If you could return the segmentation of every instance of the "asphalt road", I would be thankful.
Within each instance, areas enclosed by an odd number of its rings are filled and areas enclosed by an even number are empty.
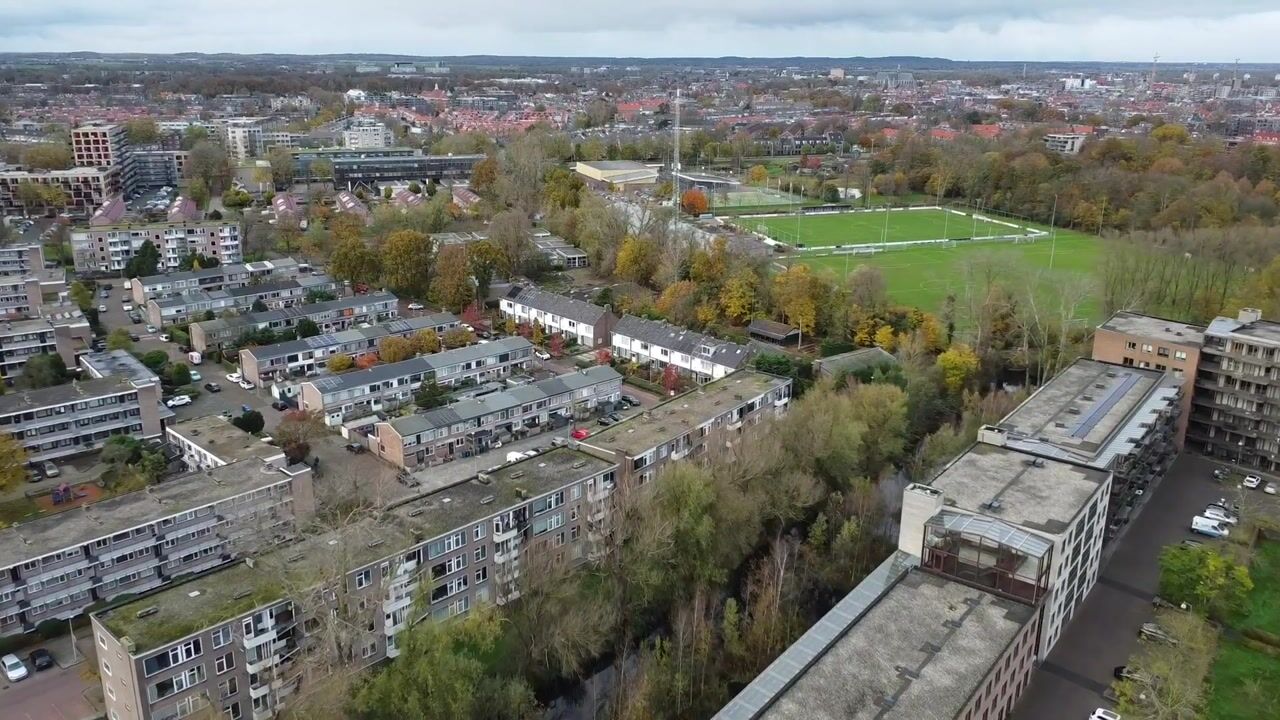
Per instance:
[[[1114,667],[1124,665],[1137,646],[1137,629],[1154,615],[1151,601],[1158,587],[1158,555],[1165,546],[1194,536],[1189,529],[1190,520],[1212,501],[1235,492],[1211,480],[1211,470],[1220,464],[1186,453],[1179,458],[1139,515],[1122,537],[1105,566],[1096,585],[1045,662],[1041,664],[1013,715],[1013,720],[1086,720],[1095,708],[1112,706],[1102,695],[1112,684]]]
[[[81,663],[65,668],[56,666],[37,674],[27,661],[29,674],[27,678],[15,683],[4,680],[0,688],[0,715],[7,720],[86,720],[99,714],[83,695],[89,688],[87,683],[80,678]]]

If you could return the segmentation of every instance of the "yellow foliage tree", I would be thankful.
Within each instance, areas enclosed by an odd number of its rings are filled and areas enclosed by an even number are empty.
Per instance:
[[[800,341],[803,342],[803,334],[814,332],[818,313],[818,299],[816,295],[816,283],[807,265],[797,264],[776,275],[774,279],[774,295],[786,321],[796,326],[800,331]]]
[[[342,372],[351,369],[354,365],[354,361],[350,355],[341,353],[330,356],[325,366],[332,372]]]
[[[418,354],[432,354],[440,351],[441,343],[439,336],[434,329],[426,329],[418,332],[411,336],[410,341],[413,351]]]
[[[757,279],[754,273],[748,269],[743,269],[736,273],[726,281],[721,291],[720,298],[721,311],[732,322],[740,324],[746,322],[753,314],[756,304],[756,293]]]
[[[27,455],[24,447],[15,440],[10,433],[0,433],[0,490],[16,487],[26,480],[26,471]]]
[[[628,235],[623,242],[617,254],[616,261],[616,272],[620,277],[642,285],[647,285],[651,283],[653,275],[657,268],[659,259],[657,245],[651,240]]]
[[[976,375],[979,365],[979,360],[972,348],[964,344],[955,344],[939,355],[936,362],[942,373],[944,386],[951,392],[957,394],[967,386]]]
[[[926,313],[921,322],[918,329],[924,342],[925,348],[931,352],[940,352],[945,346],[946,340],[943,325],[937,317],[931,314]]]
[[[764,185],[768,178],[768,172],[766,167],[758,164],[751,167],[748,172],[748,183],[754,185]]]
[[[888,325],[881,325],[876,332],[874,337],[875,345],[883,349],[888,352],[893,352],[896,347],[896,337],[894,329]]]
[[[386,336],[379,341],[378,348],[378,354],[385,363],[394,363],[409,359],[415,355],[413,345],[408,339],[398,336]]]
[[[719,319],[719,311],[717,305],[711,301],[705,301],[696,306],[696,317],[698,324],[704,327],[714,324]]]

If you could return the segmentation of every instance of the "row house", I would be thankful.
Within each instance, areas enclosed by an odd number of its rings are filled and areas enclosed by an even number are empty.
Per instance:
[[[174,272],[131,279],[131,292],[135,304],[144,305],[152,298],[173,296],[191,293],[230,289],[272,280],[295,279],[310,272],[310,267],[291,258],[282,258],[273,260],[231,264],[221,264],[217,267],[192,271]]]
[[[356,360],[377,352],[380,342],[387,337],[407,338],[430,329],[439,336],[461,325],[458,318],[451,313],[444,312],[394,320],[369,327],[351,329],[268,345],[244,348],[239,351],[241,374],[254,384],[263,384],[292,377],[312,376],[323,371],[328,358],[336,354],[348,355]]]
[[[148,320],[153,325],[162,326],[193,321],[210,312],[217,314],[230,311],[240,313],[249,311],[255,304],[261,303],[268,308],[283,309],[304,304],[312,293],[335,294],[343,290],[342,284],[320,272],[289,279],[274,280],[227,289],[197,292],[148,300],[145,306]]]
[[[712,448],[722,447],[762,420],[786,412],[792,393],[791,379],[750,370],[742,370],[659,404],[641,413],[577,441],[576,447],[588,453],[618,463],[620,481],[643,484],[654,478],[667,463],[687,458],[700,458]]]
[[[155,588],[184,576],[206,571],[273,541],[294,536],[315,512],[310,467],[271,465],[253,459],[194,474],[83,506],[73,512],[56,513],[0,530],[0,635],[32,632],[40,623],[77,617],[91,605]]]
[[[160,254],[159,268],[176,270],[187,256],[198,255],[215,258],[223,265],[237,264],[242,261],[240,228],[238,222],[218,221],[182,221],[174,222],[99,224],[72,230],[71,241],[76,271],[122,271],[145,242],[151,242]]]
[[[596,366],[574,372],[419,413],[375,423],[371,440],[373,453],[393,465],[408,470],[484,453],[498,443],[560,428],[586,417],[598,407],[611,407],[622,395],[622,377],[609,366]]]
[[[609,308],[531,287],[513,285],[499,303],[499,310],[504,318],[510,318],[519,324],[540,324],[548,335],[558,333],[567,341],[589,348],[608,347],[613,329],[618,320]]]
[[[192,323],[190,333],[193,348],[201,352],[220,348],[232,343],[246,331],[269,329],[276,333],[285,333],[295,328],[304,320],[312,320],[323,333],[339,332],[355,327],[373,324],[396,318],[398,314],[398,301],[392,293],[376,292],[363,295],[354,295],[329,301],[300,304],[273,310]]]
[[[300,407],[310,412],[321,412],[330,426],[336,426],[346,420],[396,408],[412,402],[414,393],[425,383],[435,383],[441,386],[455,386],[501,379],[528,366],[533,354],[533,346],[524,338],[515,336],[378,366],[364,370],[315,378],[302,383],[299,391]]]
[[[699,384],[718,379],[745,367],[754,354],[751,348],[719,339],[665,322],[624,315],[613,328],[611,342],[614,357],[639,363],[657,363],[662,367],[673,364],[682,374],[691,375]]]
[[[398,634],[415,622],[447,619],[486,605],[503,604],[519,597],[529,571],[554,564],[575,565],[590,555],[588,545],[605,521],[605,503],[614,484],[614,465],[567,449],[559,449],[418,499],[352,525],[277,546],[248,560],[92,615],[93,630],[108,716],[120,720],[148,720],[178,717],[209,708],[219,717],[267,719],[286,709],[305,682],[323,682],[323,678],[304,677],[302,660],[312,653],[328,653],[334,628],[351,629],[351,657],[341,660],[362,669],[399,655]]]

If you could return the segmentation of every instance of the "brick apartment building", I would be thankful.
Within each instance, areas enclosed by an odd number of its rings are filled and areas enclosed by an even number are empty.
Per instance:
[[[183,221],[179,222],[98,224],[72,230],[71,241],[76,271],[122,271],[144,242],[151,242],[160,253],[160,269],[176,270],[184,258],[197,254],[218,259],[220,264],[231,265],[242,263],[242,251],[239,223],[224,221]]]
[[[302,466],[265,465],[257,458],[182,477],[84,506],[71,512],[57,513],[0,530],[0,624],[0,635],[32,632],[41,622],[74,618],[95,603],[145,591],[229,562],[274,540],[293,536],[315,511],[310,468]]]
[[[50,214],[54,211],[65,212],[76,218],[89,218],[97,208],[123,191],[120,167],[77,167],[65,170],[0,170],[0,215],[19,215]],[[43,185],[60,189],[66,203],[54,207],[38,204],[27,205],[23,202],[19,188],[27,184]]]
[[[605,522],[607,497],[615,482],[613,464],[562,447],[332,531],[279,545],[246,561],[92,615],[93,627],[108,716],[117,720],[149,720],[182,716],[209,706],[221,718],[272,718],[307,681],[302,671],[309,653],[327,652],[326,633],[335,624],[356,629],[349,664],[359,669],[400,654],[396,636],[413,621],[460,616],[481,605],[510,602],[521,594],[522,574],[536,573],[543,563],[576,564],[591,554],[589,524]]]

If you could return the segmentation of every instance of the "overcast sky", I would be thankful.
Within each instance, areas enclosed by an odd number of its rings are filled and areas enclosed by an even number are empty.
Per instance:
[[[1168,61],[1280,62],[1280,7],[1275,0],[945,0],[643,0],[498,0],[444,1],[262,0],[258,2],[123,0],[0,0],[0,51],[205,52],[271,52],[304,53],[381,52],[432,56],[469,54],[585,56],[855,56],[916,55],[968,60],[1105,60],[1149,62],[1155,52]]]

